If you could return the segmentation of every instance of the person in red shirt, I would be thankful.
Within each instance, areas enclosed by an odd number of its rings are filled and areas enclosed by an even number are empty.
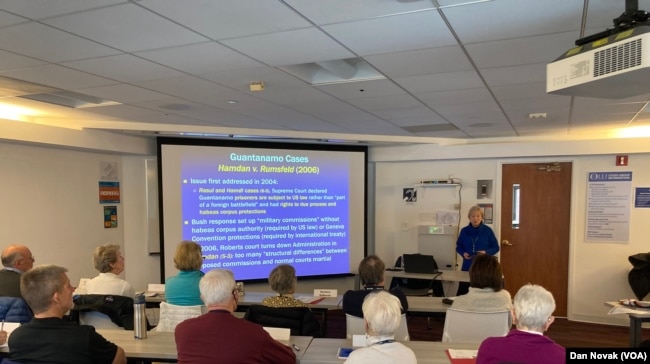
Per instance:
[[[271,364],[296,363],[296,356],[292,349],[273,339],[260,325],[236,317],[232,314],[237,309],[238,297],[235,280],[231,271],[220,269],[214,269],[205,274],[201,279],[199,285],[201,297],[208,309],[208,313],[182,322],[175,328],[175,338],[178,354],[178,363],[183,364],[242,363],[266,363]]]

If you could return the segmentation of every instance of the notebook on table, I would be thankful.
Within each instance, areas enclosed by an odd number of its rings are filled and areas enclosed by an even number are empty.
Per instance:
[[[408,273],[412,273],[431,274],[438,273],[437,265],[433,256],[432,255],[414,254],[404,254],[402,258],[402,265],[404,272]]]

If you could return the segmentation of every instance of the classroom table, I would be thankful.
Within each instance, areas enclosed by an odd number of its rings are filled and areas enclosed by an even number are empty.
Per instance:
[[[384,282],[390,282],[392,278],[411,278],[415,279],[436,280],[444,281],[465,282],[469,282],[469,271],[441,270],[437,273],[426,274],[420,273],[408,273],[402,270],[386,270],[384,274]]]
[[[128,359],[150,360],[166,362],[175,362],[177,359],[176,345],[173,332],[165,332],[149,331],[147,339],[135,339],[133,330],[96,330],[108,340],[123,348]],[[293,344],[301,350],[293,350],[296,355],[296,362],[299,363],[301,358],[312,341],[312,337],[304,336],[291,336],[289,340],[277,340],[280,342],[292,347]]]
[[[442,303],[443,297],[417,296],[407,296],[407,300],[409,307],[406,315],[413,313],[418,314],[445,314],[450,305]]]
[[[609,302],[605,302],[605,305],[609,307],[625,307],[629,309],[633,309],[638,312],[627,312],[630,322],[630,327],[629,342],[631,348],[639,347],[642,337],[642,322],[650,322],[650,309],[635,309],[631,307],[624,306],[619,303],[620,302],[613,301]]]
[[[405,341],[401,343],[413,350],[420,364],[449,364],[450,362],[445,351],[447,349],[474,350],[478,349],[479,343],[449,343],[425,341]],[[351,347],[353,341],[346,339],[330,339],[314,338],[306,351],[303,355],[300,361],[301,364],[341,364],[343,360],[337,358],[338,347]]]

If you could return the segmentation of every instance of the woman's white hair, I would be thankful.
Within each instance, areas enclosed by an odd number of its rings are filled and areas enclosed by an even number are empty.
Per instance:
[[[200,293],[205,305],[208,305],[227,302],[231,298],[236,285],[232,271],[223,269],[215,269],[206,273],[201,279],[199,283],[199,287]]]
[[[385,291],[379,291],[368,294],[364,300],[362,307],[364,318],[368,326],[368,334],[376,336],[393,336],[396,330],[398,329],[401,322],[401,303],[397,297]]]
[[[550,317],[555,310],[556,306],[553,296],[550,292],[543,287],[538,285],[528,284],[521,287],[514,298],[513,305],[517,322],[517,328],[524,328],[541,332],[544,332]]]

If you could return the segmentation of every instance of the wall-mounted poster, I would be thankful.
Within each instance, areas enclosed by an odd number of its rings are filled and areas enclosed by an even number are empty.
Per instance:
[[[637,187],[635,190],[635,208],[650,208],[650,188],[646,187]]]
[[[120,203],[120,193],[119,182],[105,181],[99,181],[99,203],[103,204],[112,203]]]
[[[107,228],[115,228],[118,226],[117,207],[115,206],[104,206],[104,227]]]
[[[608,242],[628,242],[629,238],[631,193],[632,189],[632,171],[627,172],[589,172],[588,177],[587,195],[586,228],[585,241]]]

